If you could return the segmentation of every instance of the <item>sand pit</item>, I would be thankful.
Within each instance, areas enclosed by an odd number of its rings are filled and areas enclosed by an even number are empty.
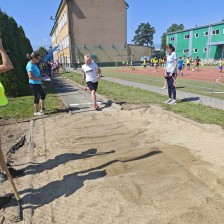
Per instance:
[[[15,180],[19,188],[20,194],[23,201],[26,218],[25,223],[41,224],[45,223],[70,224],[153,224],[214,223],[218,224],[224,223],[224,176],[223,172],[224,168],[223,162],[224,158],[224,132],[220,127],[209,125],[202,125],[163,110],[159,107],[153,106],[146,108],[137,108],[132,105],[122,110],[113,111],[89,112],[71,115],[63,114],[34,121],[33,135],[36,148],[31,152],[27,146],[16,155],[16,163],[26,171],[25,175]],[[2,213],[6,215],[14,212],[9,205]],[[3,148],[6,150],[8,135],[3,138]],[[7,182],[1,186],[6,193],[9,187]],[[29,124],[23,123],[25,133],[29,128]],[[0,127],[3,134],[7,127]],[[32,157],[32,163],[26,163]],[[20,131],[14,127],[15,132]]]

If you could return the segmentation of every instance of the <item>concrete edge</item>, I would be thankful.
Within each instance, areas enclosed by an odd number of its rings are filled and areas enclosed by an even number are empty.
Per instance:
[[[33,187],[33,183],[32,185],[33,179],[33,175],[31,175],[29,182],[29,190],[30,188],[29,195],[27,205],[28,208],[24,210],[23,209],[24,224],[32,224],[32,222],[31,220],[34,212],[32,207],[32,203]],[[35,144],[33,140],[33,129],[35,120],[31,120],[30,122],[29,131],[28,143],[29,147],[30,157],[30,162],[33,162],[34,158],[34,152]]]
[[[83,85],[80,84],[75,82],[72,80],[68,78],[66,78],[70,83],[80,88],[81,89],[83,89]],[[113,105],[116,109],[121,110],[124,108],[122,107],[121,106],[117,104],[112,101],[111,101],[112,103],[112,107]],[[102,99],[103,99],[103,100],[108,102],[109,100],[104,96],[97,93],[96,92],[96,96]],[[62,100],[65,105],[69,110],[69,114],[70,112],[72,115],[71,109],[70,111],[68,104],[67,106],[63,99]]]

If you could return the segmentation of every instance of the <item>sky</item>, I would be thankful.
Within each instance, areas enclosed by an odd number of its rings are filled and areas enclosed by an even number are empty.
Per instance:
[[[197,0],[171,0],[173,1],[162,0],[158,1],[154,0],[125,0],[129,5],[127,12],[127,41],[130,45],[135,34],[135,31],[141,23],[148,23],[155,28],[155,32],[153,41],[156,47],[161,44],[161,35],[174,23],[179,24],[183,24],[185,29],[192,28],[196,26],[201,26],[219,22],[224,19],[224,0],[214,0],[215,5],[210,3],[213,1]],[[61,0],[0,0],[0,9],[9,16],[13,17],[19,26],[22,26],[28,39],[30,40],[33,48],[35,50],[42,46],[48,48],[51,44],[50,32],[55,21],[49,19],[51,16],[55,16]]]

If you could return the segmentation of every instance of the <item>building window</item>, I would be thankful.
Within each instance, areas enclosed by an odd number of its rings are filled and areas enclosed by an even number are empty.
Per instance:
[[[204,47],[203,52],[207,52],[207,48],[205,48]]]
[[[184,48],[183,53],[188,53],[189,51],[189,49],[185,49]]]
[[[212,33],[214,35],[218,35],[219,34],[219,30],[213,30]]]
[[[208,31],[206,31],[205,33],[204,31],[204,36],[208,36]]]
[[[194,50],[194,53],[198,53],[198,49],[194,48],[196,49],[192,49]]]
[[[171,36],[170,41],[174,41],[174,37],[172,37]]]
[[[197,33],[195,33],[195,38],[198,38],[199,36],[199,34]]]
[[[189,34],[187,35],[186,36],[185,34],[184,39],[189,39]]]

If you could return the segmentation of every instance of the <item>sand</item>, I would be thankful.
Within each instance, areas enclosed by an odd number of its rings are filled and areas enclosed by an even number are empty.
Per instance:
[[[224,162],[224,129],[214,125],[203,125],[166,111],[157,106],[139,107],[129,105],[122,110],[95,111],[71,115],[67,113],[41,119],[35,120],[33,126],[28,122],[10,125],[0,126],[2,138],[2,147],[5,152],[12,144],[25,134],[28,136],[31,131],[36,148],[32,149],[29,144],[22,147],[13,157],[16,170],[22,167],[25,171],[24,177],[14,179],[23,202],[25,223],[40,224],[132,224],[208,224],[224,224]],[[5,223],[9,223],[15,213],[15,205],[12,201],[5,209],[0,211],[7,218]],[[0,187],[6,193],[11,192],[9,183],[5,182]],[[14,135],[10,137],[8,133]]]

